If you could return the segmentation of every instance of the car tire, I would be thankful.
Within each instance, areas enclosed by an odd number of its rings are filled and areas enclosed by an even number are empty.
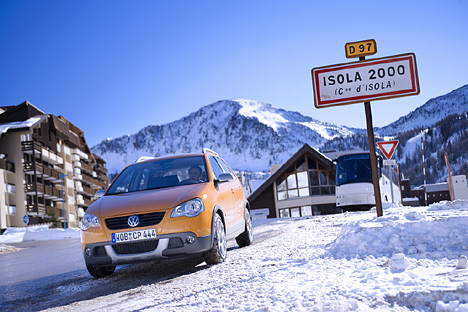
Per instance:
[[[226,235],[223,222],[222,223],[221,217],[217,214],[215,214],[213,220],[213,232],[214,238],[213,247],[208,251],[203,254],[206,264],[215,264],[220,263],[224,261],[227,255],[227,248]]]
[[[92,276],[95,278],[100,278],[112,275],[113,274],[115,270],[115,266],[109,265],[110,266],[97,267],[99,266],[86,265],[87,269],[91,276]]]
[[[245,231],[238,236],[236,237],[236,241],[239,246],[239,247],[243,247],[248,246],[253,242],[253,232],[251,219],[249,210],[245,207]]]

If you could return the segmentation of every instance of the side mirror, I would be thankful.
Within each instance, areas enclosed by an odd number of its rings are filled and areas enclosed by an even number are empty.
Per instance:
[[[107,189],[100,189],[102,190],[98,190],[95,195],[96,200],[100,198],[106,193]]]
[[[377,160],[378,168],[383,168],[383,157],[381,156],[377,156]]]
[[[223,173],[218,176],[218,177],[219,178],[214,181],[215,183],[215,185],[217,185],[221,183],[229,182],[234,180],[234,177],[229,173]]]

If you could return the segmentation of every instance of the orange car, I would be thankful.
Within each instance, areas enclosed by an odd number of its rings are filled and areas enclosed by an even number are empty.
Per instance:
[[[116,265],[143,261],[157,260],[202,253],[207,264],[221,263],[226,257],[226,241],[234,237],[240,247],[249,245],[254,241],[248,202],[246,201],[242,185],[230,167],[213,151],[204,149],[203,153],[176,155],[142,160],[128,166],[117,176],[104,195],[87,209],[81,223],[81,241],[86,267],[93,277],[98,278],[110,275],[114,272]]]

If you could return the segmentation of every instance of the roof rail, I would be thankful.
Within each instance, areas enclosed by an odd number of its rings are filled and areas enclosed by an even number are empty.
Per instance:
[[[137,163],[149,160],[156,159],[156,157],[148,156],[142,156],[140,157],[134,162]]]
[[[204,153],[208,153],[206,152],[212,153],[218,156],[219,156],[219,154],[213,150],[208,148],[203,148],[202,151]]]

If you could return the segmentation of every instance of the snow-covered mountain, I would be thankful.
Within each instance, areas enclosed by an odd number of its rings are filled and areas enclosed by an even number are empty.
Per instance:
[[[452,175],[468,174],[468,161],[466,156],[468,152],[468,84],[445,95],[430,100],[412,112],[385,127],[374,129],[377,141],[384,140],[383,134],[389,135],[400,141],[394,157],[401,166],[402,173],[411,181],[412,185],[418,185],[423,183],[421,136],[423,138],[425,147],[425,162],[427,183],[434,183],[446,181],[448,174],[445,159],[446,151],[450,161]],[[367,135],[355,134],[344,138],[338,137],[327,142],[323,145],[323,149],[332,150],[368,149]]]
[[[110,173],[116,173],[142,155],[157,156],[178,153],[197,152],[206,147],[214,149],[236,169],[259,171],[268,170],[271,165],[283,163],[301,146],[305,143],[324,150],[368,149],[366,131],[319,121],[296,112],[276,108],[272,105],[251,100],[236,99],[234,100],[223,100],[206,106],[191,114],[176,121],[162,125],[148,126],[134,134],[104,141],[93,147],[92,151],[105,159]],[[405,146],[407,140],[416,134],[409,133],[433,127],[439,122],[455,114],[465,114],[468,110],[468,84],[447,94],[430,100],[407,115],[384,127],[375,129],[376,137],[384,135],[397,136],[400,141],[400,147]],[[445,135],[445,140],[451,136]]]
[[[468,85],[465,85],[447,94],[431,99],[407,115],[402,117],[386,126],[375,130],[378,133],[384,135],[394,135],[398,133],[409,131],[418,128],[427,128],[435,124],[446,117],[453,114],[462,114],[468,111]]]
[[[104,141],[93,147],[92,151],[105,159],[110,173],[117,172],[143,155],[154,156],[177,153],[198,152],[204,147],[214,149],[231,164],[234,169],[261,171],[267,169],[273,164],[283,163],[301,146],[305,143],[318,148],[325,142],[336,137],[348,136],[363,130],[318,121],[310,117],[304,116],[299,113],[276,108],[271,105],[251,100],[237,99],[219,101],[201,108],[188,116],[167,124],[148,126],[134,134]]]

